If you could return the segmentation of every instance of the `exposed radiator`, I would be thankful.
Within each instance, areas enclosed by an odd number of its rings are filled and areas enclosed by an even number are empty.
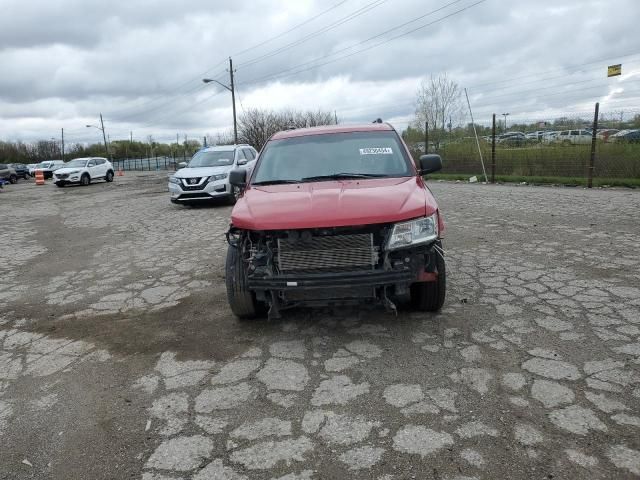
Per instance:
[[[288,272],[334,270],[350,270],[372,269],[378,261],[379,255],[379,248],[373,244],[373,234],[345,234],[347,235],[324,236],[311,237],[305,240],[299,239],[293,242],[287,239],[278,239],[278,266],[280,271],[284,273]]]

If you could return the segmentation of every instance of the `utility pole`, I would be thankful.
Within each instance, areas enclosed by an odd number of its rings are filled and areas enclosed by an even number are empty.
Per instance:
[[[62,161],[64,162],[65,153],[64,142],[64,128],[62,128],[61,131],[61,145]]]
[[[234,131],[234,144],[238,144],[237,126],[236,113],[235,92],[234,83],[234,73],[232,61],[231,57],[229,57],[229,61],[230,83],[230,88],[232,96],[233,115]]]
[[[112,160],[109,150],[106,138],[103,119],[101,112],[100,114],[101,128],[103,135],[103,139],[105,147],[106,153],[110,160]]]
[[[217,84],[230,91],[232,95],[233,121],[234,129],[234,143],[237,144],[238,142],[237,124],[236,111],[235,93],[234,78],[234,74],[233,65],[231,57],[229,57],[229,63],[230,85],[226,85],[214,79],[206,78],[202,79],[203,83],[208,83],[213,82]]]
[[[132,145],[132,131],[130,131],[130,142]]]
[[[425,154],[428,154],[429,132],[428,123],[428,121],[425,121]]]
[[[335,124],[338,125],[338,121],[337,112],[338,111],[334,110],[334,114]]]
[[[206,134],[203,138],[203,145],[205,149],[207,146],[207,139]]]

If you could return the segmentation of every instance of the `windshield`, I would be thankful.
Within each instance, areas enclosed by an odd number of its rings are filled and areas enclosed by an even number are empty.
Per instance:
[[[66,168],[75,167],[85,167],[87,160],[85,159],[76,159],[64,164],[65,169]]]
[[[37,167],[42,168],[48,168],[50,166],[50,162],[43,162],[39,164],[38,163]]]
[[[381,131],[312,135],[270,141],[262,152],[257,171],[253,179],[252,184],[284,182],[316,181],[325,179],[329,180],[339,178],[394,177],[414,176],[415,172],[395,132],[391,131]]]
[[[226,150],[224,151],[205,151],[197,152],[192,158],[188,165],[188,168],[209,167],[233,165],[234,151],[232,150]]]

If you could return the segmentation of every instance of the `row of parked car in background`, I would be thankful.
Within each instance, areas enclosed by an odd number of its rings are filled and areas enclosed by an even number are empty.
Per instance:
[[[526,133],[517,131],[507,132],[496,137],[496,143],[508,146],[519,146],[536,143],[549,144],[572,145],[584,145],[592,143],[592,130],[586,129],[573,129],[569,130],[553,131],[543,130]],[[611,129],[599,129],[596,134],[597,140],[604,142],[609,142],[613,143],[617,142],[640,143],[640,129],[629,129],[625,130]],[[488,142],[492,142],[492,137],[488,136],[483,138]]]
[[[42,171],[44,179],[53,179],[55,184],[60,187],[70,184],[76,184],[87,185],[95,180],[104,180],[108,182],[113,181],[114,175],[114,167],[106,158],[98,157],[88,157],[75,159],[65,163],[61,160],[50,160],[35,164],[0,164],[0,179],[4,180],[14,185],[21,178],[25,180],[36,175],[36,171]]]

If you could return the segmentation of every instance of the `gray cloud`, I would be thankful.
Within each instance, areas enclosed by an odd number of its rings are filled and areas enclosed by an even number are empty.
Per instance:
[[[444,71],[468,89],[479,119],[486,120],[492,111],[508,109],[515,115],[536,118],[564,110],[577,110],[604,98],[611,108],[639,108],[640,91],[636,77],[605,79],[606,62],[621,59],[625,74],[640,70],[640,37],[635,33],[640,4],[633,0],[578,0],[523,2],[489,0],[466,11],[384,44],[387,39],[438,19],[475,2],[464,0],[370,42],[364,40],[445,5],[451,1],[387,0],[354,19],[296,45],[289,45],[371,4],[373,0],[349,0],[319,18],[271,42],[260,43],[337,4],[311,0],[304,2],[235,1],[152,2],[137,0],[96,3],[79,0],[31,1],[0,0],[0,66],[0,138],[46,138],[65,127],[79,141],[90,140],[93,134],[82,127],[102,112],[114,137],[126,136],[131,129],[139,137],[174,138],[177,131],[198,135],[229,129],[232,123],[229,93],[214,85],[203,85],[200,80],[205,73],[227,82],[226,57],[256,45],[252,50],[234,56],[240,106],[325,108],[338,110],[341,119],[357,121],[378,117],[404,119],[411,117],[414,94],[421,77]],[[605,97],[613,86],[624,89],[610,99]],[[279,48],[283,51],[251,64],[255,60]],[[283,76],[264,81],[253,81],[283,72]],[[597,59],[602,62],[577,67]]]

